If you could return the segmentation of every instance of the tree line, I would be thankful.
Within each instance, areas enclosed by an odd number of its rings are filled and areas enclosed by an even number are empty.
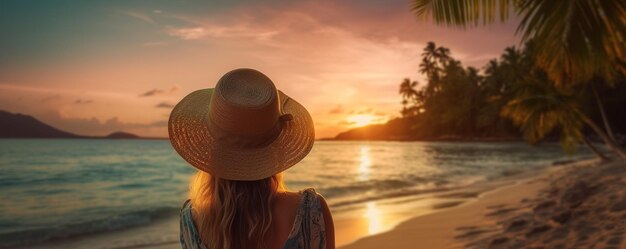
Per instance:
[[[464,28],[486,25],[495,22],[498,18],[501,22],[509,19],[511,13],[521,18],[518,24],[517,32],[527,44],[524,54],[531,58],[530,78],[515,92],[515,96],[502,107],[501,115],[509,118],[520,127],[527,138],[532,142],[538,141],[554,130],[560,130],[561,140],[565,148],[570,148],[582,140],[601,158],[606,158],[588,142],[582,130],[588,126],[618,157],[626,160],[626,155],[619,146],[618,139],[613,133],[607,113],[602,105],[608,98],[598,93],[603,88],[612,87],[623,88],[626,69],[626,1],[606,1],[586,0],[566,1],[520,0],[479,1],[471,0],[411,0],[412,10],[418,18],[431,18],[436,24]],[[585,105],[584,100],[589,98],[589,90],[597,104],[603,127],[598,125],[598,119],[593,119],[593,112],[588,111],[589,105]],[[619,115],[623,115],[622,102]]]
[[[576,84],[559,84],[542,68],[536,65],[536,46],[530,40],[521,49],[513,46],[506,48],[500,58],[490,60],[481,70],[473,67],[463,67],[462,63],[454,58],[448,48],[438,46],[433,42],[429,42],[423,50],[419,71],[427,80],[422,84],[407,78],[400,83],[399,92],[402,98],[402,106],[401,113],[403,122],[408,122],[408,133],[412,139],[473,138],[499,138],[524,136],[530,143],[537,143],[547,138],[558,138],[565,149],[571,150],[581,143],[588,144],[600,158],[608,158],[590,142],[590,138],[596,138],[602,141],[616,154],[622,158],[626,156],[619,147],[621,135],[626,133],[626,121],[623,116],[626,105],[626,77],[618,72],[609,81],[599,77],[594,77],[582,83]]]

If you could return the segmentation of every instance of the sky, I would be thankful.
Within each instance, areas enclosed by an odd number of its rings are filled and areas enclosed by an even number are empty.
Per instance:
[[[82,135],[104,135],[117,131],[126,131],[144,136],[167,137],[167,120],[172,107],[187,94],[197,89],[212,88],[224,73],[237,68],[254,68],[268,75],[279,89],[305,106],[313,116],[317,138],[333,137],[340,132],[369,123],[380,123],[399,116],[402,103],[397,89],[403,78],[417,79],[422,86],[425,80],[418,72],[421,51],[429,40],[451,49],[452,55],[466,66],[483,67],[489,59],[498,57],[507,46],[519,45],[520,37],[515,35],[516,20],[466,30],[435,25],[429,19],[418,19],[411,13],[409,0],[198,1],[184,0],[62,1],[2,0],[0,6],[0,110],[31,115],[57,128]]]

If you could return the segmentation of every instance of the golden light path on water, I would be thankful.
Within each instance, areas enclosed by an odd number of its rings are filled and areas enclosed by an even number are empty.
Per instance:
[[[368,202],[366,205],[366,209],[364,215],[368,222],[368,234],[370,235],[375,234],[380,232],[382,228],[381,221],[381,214],[376,202]],[[358,179],[360,181],[365,181],[369,180],[371,172],[370,168],[372,164],[370,153],[370,148],[367,144],[360,147],[359,161],[359,165],[358,172],[359,170]]]
[[[382,228],[381,223],[381,215],[376,203],[377,202],[368,202],[367,204],[367,208],[365,214],[365,215],[368,220],[369,225],[368,228],[368,234],[370,235],[375,234],[380,232]]]
[[[359,171],[358,178],[359,181],[364,181],[369,180],[371,162],[370,155],[369,150],[370,152],[370,147],[366,145],[362,145],[360,149],[360,153],[359,162],[360,162],[358,170]]]

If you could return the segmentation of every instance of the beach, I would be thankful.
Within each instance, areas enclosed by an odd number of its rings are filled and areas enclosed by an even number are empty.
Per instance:
[[[568,164],[552,168],[539,169],[491,181],[481,182],[456,190],[417,195],[411,195],[347,206],[345,210],[341,208],[334,208],[336,245],[341,248],[379,248],[383,245],[394,244],[396,248],[412,248],[416,242],[426,238],[422,248],[451,248],[449,243],[454,242],[454,229],[446,229],[485,220],[478,216],[467,216],[465,209],[469,208],[474,212],[480,212],[481,208],[492,205],[496,201],[505,201],[512,199],[532,197],[542,185],[538,179],[572,166]],[[129,248],[169,249],[180,248],[178,241],[178,216],[169,216],[146,226],[126,229],[53,241],[26,248],[39,249],[88,248],[114,249]],[[415,223],[420,227],[415,230],[411,227],[408,231],[404,228]],[[389,242],[387,236],[392,236],[394,241]],[[591,164],[590,160],[582,164]],[[431,227],[434,223],[438,227]]]
[[[581,151],[575,155],[568,155],[561,152],[558,145],[546,145],[531,147],[522,143],[325,142],[319,142],[309,157],[299,165],[286,173],[287,185],[293,190],[314,186],[327,199],[335,222],[336,243],[338,247],[353,248],[372,248],[383,243],[399,248],[414,248],[415,243],[425,244],[420,248],[456,248],[479,241],[474,248],[485,248],[485,244],[495,239],[497,229],[489,226],[501,222],[537,203],[553,178],[571,179],[580,168],[593,172],[604,167],[595,165],[588,152]],[[186,183],[194,171],[174,155],[166,141],[102,141],[96,140],[72,141],[33,141],[8,141],[13,145],[40,151],[41,157],[3,157],[7,164],[16,166],[4,176],[14,176],[4,181],[3,198],[14,201],[4,203],[3,224],[31,224],[30,227],[5,226],[0,248],[105,248],[178,248],[178,210],[186,191]],[[77,152],[82,148],[91,151],[96,148],[99,153],[82,153],[83,157],[68,159],[62,156],[65,151]],[[30,172],[43,169],[51,172],[34,181]],[[76,176],[95,176],[78,182]],[[41,229],[30,228],[40,223]],[[152,156],[146,157],[146,148]],[[503,215],[485,215],[494,212]]]
[[[396,248],[626,248],[622,240],[626,228],[622,222],[626,213],[626,196],[624,192],[626,165],[621,162],[601,163],[593,158],[571,162],[557,162],[553,166],[535,169],[490,181],[483,181],[460,188],[447,191],[397,197],[334,208],[337,247],[347,249],[376,248],[387,247]],[[169,216],[144,226],[47,242],[27,248],[49,249],[64,248],[138,248],[169,249],[178,248],[178,220],[176,216]]]
[[[556,168],[549,169],[537,175],[522,179],[513,184],[482,195],[474,201],[452,208],[435,213],[414,218],[400,224],[391,231],[361,239],[342,248],[346,249],[387,248],[626,248],[623,238],[626,232],[624,221],[626,217],[626,193],[624,193],[626,164],[622,162],[600,163],[593,160],[569,164]]]
[[[390,248],[602,248],[626,248],[623,238],[626,227],[623,220],[626,215],[626,195],[624,191],[626,166],[623,162],[600,163],[596,160],[585,160],[552,167],[494,181],[476,184],[461,191],[453,191],[442,195],[438,194],[414,200],[409,199],[397,200],[394,208],[386,207],[384,203],[378,203],[380,214],[376,217],[378,224],[372,224],[372,217],[358,216],[336,216],[336,234],[338,246],[343,249]],[[50,249],[55,248],[92,248],[95,244],[99,248],[137,248],[168,249],[179,248],[177,237],[177,218],[163,220],[149,226],[55,242],[28,248]],[[369,229],[390,229],[374,235],[362,237]],[[161,237],[148,236],[158,230]],[[373,226],[388,226],[395,223],[400,223],[387,228]],[[407,208],[413,211],[412,218],[409,212]],[[403,203],[404,207],[399,207],[398,203]]]

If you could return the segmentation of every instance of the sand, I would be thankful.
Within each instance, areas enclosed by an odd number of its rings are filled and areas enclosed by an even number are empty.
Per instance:
[[[441,193],[415,196],[407,196],[333,209],[337,245],[343,249],[370,248],[553,248],[626,248],[624,241],[626,213],[626,164],[620,162],[599,164],[595,159],[536,170]],[[72,248],[135,248],[168,249],[180,248],[178,241],[178,218],[174,216],[154,222],[147,226],[62,240],[28,247],[43,249]]]
[[[626,248],[626,244],[623,240],[626,229],[626,164],[622,162],[606,163],[600,164],[595,161],[586,161],[547,170],[539,175],[519,180],[516,184],[483,194],[474,201],[455,207],[431,214],[413,218],[400,224],[392,230],[384,233],[363,238],[341,249],[394,248],[536,248]]]

